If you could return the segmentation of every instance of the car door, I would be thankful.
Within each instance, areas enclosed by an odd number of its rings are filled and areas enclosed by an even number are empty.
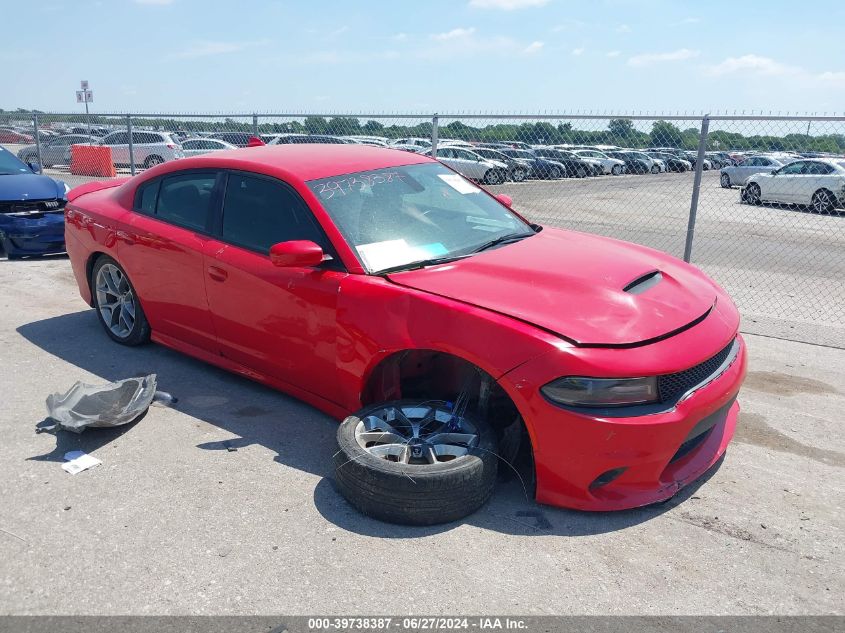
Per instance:
[[[836,193],[841,187],[838,183],[838,179],[834,178],[835,170],[831,165],[822,162],[808,161],[804,170],[806,177],[802,179],[802,185],[799,190],[796,190],[795,202],[801,204],[810,204],[813,196],[815,192],[823,188]]]
[[[115,132],[103,138],[102,144],[111,147],[112,162],[116,165],[129,165],[128,138],[128,132]]]
[[[762,190],[763,198],[775,202],[790,203],[795,201],[799,196],[799,192],[806,184],[807,178],[804,172],[806,167],[806,161],[796,161],[781,168],[774,174],[760,181],[766,183]]]
[[[346,275],[336,257],[316,267],[277,267],[269,259],[269,249],[273,244],[293,240],[309,240],[318,243],[331,258],[333,249],[306,204],[292,187],[278,180],[252,173],[228,172],[215,238],[205,248],[205,270],[208,299],[222,355],[239,364],[331,400],[336,397],[336,308],[340,283]]]
[[[456,150],[447,147],[445,148],[441,148],[437,150],[437,160],[443,163],[462,174],[460,162],[456,155]]]
[[[177,340],[208,352],[216,353],[217,344],[206,295],[204,254],[212,219],[212,208],[218,198],[218,178],[222,179],[220,172],[213,170],[186,170],[172,173],[141,185],[136,193],[133,212],[118,235],[118,257],[132,280],[152,329],[158,335]]]

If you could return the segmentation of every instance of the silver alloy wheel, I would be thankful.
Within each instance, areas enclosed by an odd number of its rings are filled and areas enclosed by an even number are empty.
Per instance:
[[[836,208],[827,192],[827,191],[822,190],[815,193],[812,199],[812,208],[817,213],[825,213]]]
[[[730,178],[728,174],[722,174],[721,177],[721,186],[724,188],[729,188],[731,187],[731,183]]]
[[[746,193],[747,199],[749,204],[756,205],[761,202],[761,191],[759,186],[756,183],[752,183],[746,186]]]
[[[621,175],[622,171],[622,166],[620,165],[613,165],[611,172],[614,175]]]
[[[131,333],[135,323],[136,313],[136,307],[134,294],[126,276],[121,269],[112,264],[105,264],[98,270],[95,285],[98,310],[103,321],[114,335],[120,338],[127,338]]]
[[[388,404],[374,411],[359,421],[355,430],[355,438],[359,445],[375,457],[394,463],[430,465],[458,459],[467,455],[471,449],[479,445],[479,432],[472,423],[461,416],[457,416],[442,403],[427,404],[426,403],[399,406]]]

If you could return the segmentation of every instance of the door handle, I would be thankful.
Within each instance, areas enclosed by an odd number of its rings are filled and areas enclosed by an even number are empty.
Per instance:
[[[227,271],[223,269],[216,266],[208,266],[208,274],[213,280],[221,282],[226,280],[228,276]]]

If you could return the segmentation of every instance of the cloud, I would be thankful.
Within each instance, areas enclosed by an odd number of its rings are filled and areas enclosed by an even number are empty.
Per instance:
[[[585,52],[585,48],[581,47],[572,50],[571,53],[574,56],[580,56]]]
[[[144,5],[148,5],[163,6],[172,4],[175,0],[133,0],[137,4]]]
[[[794,75],[803,71],[798,67],[780,63],[770,58],[751,54],[738,57],[730,57],[718,64],[705,66],[705,73],[710,76],[718,77],[739,72],[743,72],[769,76],[777,76]]]
[[[187,59],[198,58],[239,52],[249,48],[266,45],[269,40],[262,40],[239,42],[204,40],[200,40],[192,43],[186,48],[172,56],[176,58]]]
[[[475,32],[475,27],[470,27],[468,28],[456,28],[446,32],[431,35],[432,39],[443,41],[459,39],[471,37]]]
[[[548,4],[549,0],[469,0],[469,7],[480,9],[493,9],[509,11],[528,8],[541,7]]]
[[[617,33],[631,33],[632,31],[631,27],[629,25],[625,24],[621,24],[615,29]]]
[[[525,48],[523,52],[527,54],[533,54],[538,52],[544,47],[544,43],[540,41],[534,41]]]
[[[617,50],[612,50],[614,51],[608,51],[605,56],[609,58],[613,58],[621,56],[621,52]]]
[[[628,59],[628,65],[635,67],[642,67],[664,62],[681,61],[690,59],[698,56],[700,51],[683,48],[674,51],[662,53],[646,53],[633,56]]]

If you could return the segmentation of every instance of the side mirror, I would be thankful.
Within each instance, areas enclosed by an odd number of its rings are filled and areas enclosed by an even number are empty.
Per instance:
[[[494,197],[506,207],[511,208],[513,201],[511,197],[505,194],[498,194]]]
[[[321,247],[312,241],[304,240],[294,240],[274,244],[270,249],[270,259],[273,265],[280,267],[309,267],[319,265],[324,259],[324,253]]]
[[[31,171],[35,174],[40,174],[42,171],[41,165],[39,163],[35,162],[27,162],[27,165]]]

